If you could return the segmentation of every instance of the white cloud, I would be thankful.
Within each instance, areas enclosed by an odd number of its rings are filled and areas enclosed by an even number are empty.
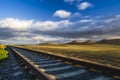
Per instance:
[[[17,31],[30,31],[34,30],[41,31],[48,31],[53,30],[62,26],[66,26],[72,23],[68,21],[70,20],[55,21],[39,21],[33,22],[33,20],[23,20],[11,18],[8,18],[0,20],[0,28],[7,28]]]
[[[65,38],[59,37],[53,37],[44,35],[40,35],[39,33],[39,35],[37,34],[35,35],[30,37],[24,36],[25,37],[21,36],[18,36],[10,38],[6,40],[0,40],[0,42],[6,43],[10,44],[8,43],[16,44],[14,43],[19,44],[36,44],[46,42],[50,42],[48,41],[55,42],[64,41],[65,39]],[[66,38],[68,41],[69,39]]]
[[[58,27],[56,23],[52,21],[47,21],[43,22],[39,21],[35,23],[34,26],[36,26],[32,28],[35,30],[46,31],[52,30]]]
[[[78,3],[82,1],[83,0],[64,0],[64,2],[72,4],[70,3]]]
[[[82,2],[84,3],[80,3],[78,6],[79,11],[80,10],[84,10],[90,7],[94,7],[93,6],[91,3],[87,2]]]
[[[74,0],[63,0],[66,2],[71,2],[69,3],[76,1]]]
[[[115,17],[112,17],[104,20],[105,23],[110,23],[114,21],[116,21],[120,19],[120,15],[116,15]]]
[[[94,20],[90,19],[84,19],[80,20],[81,23],[92,22]]]
[[[78,12],[76,12],[72,14],[72,17],[80,17],[82,15]]]
[[[71,12],[63,10],[57,10],[54,14],[53,16],[56,16],[62,18],[69,18],[71,16]]]
[[[54,30],[60,27],[66,26],[72,23],[67,20],[62,20],[64,21],[57,21],[59,22],[51,21],[47,21],[43,22],[39,21],[33,24],[34,27],[32,27],[32,30],[43,31],[49,31]]]
[[[11,18],[5,18],[7,19],[0,20],[0,27],[3,28],[9,28],[14,30],[21,31],[26,30],[32,26],[33,22],[33,20],[22,20]]]
[[[37,41],[38,43],[42,42],[55,41],[64,40],[64,38],[60,37],[53,37],[40,35],[39,35],[32,37],[32,39]]]

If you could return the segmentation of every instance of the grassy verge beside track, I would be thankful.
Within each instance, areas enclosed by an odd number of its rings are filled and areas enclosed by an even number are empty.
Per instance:
[[[6,46],[4,45],[0,45],[0,62],[1,62],[6,59],[7,59],[8,55],[8,51],[5,50]]]

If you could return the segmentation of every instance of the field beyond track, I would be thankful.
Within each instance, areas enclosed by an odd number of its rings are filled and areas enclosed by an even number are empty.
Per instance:
[[[68,57],[73,57],[78,59],[82,59],[89,60],[91,61],[100,63],[110,66],[120,67],[120,45],[102,45],[104,44],[99,45],[95,44],[96,45],[35,45],[19,46],[20,47],[30,49],[42,52],[47,52],[53,54],[60,55]]]

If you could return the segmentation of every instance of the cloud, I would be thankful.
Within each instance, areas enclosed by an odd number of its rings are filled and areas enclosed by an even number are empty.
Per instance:
[[[77,6],[79,10],[84,10],[90,7],[94,7],[92,6],[94,5],[88,2],[83,2],[78,5]]]
[[[76,12],[71,15],[72,18],[77,17],[81,17],[81,14],[78,12]]]
[[[120,15],[116,15],[114,16],[103,17],[97,18],[83,18],[75,22],[72,22],[68,20],[54,21],[41,21],[27,20],[23,20],[11,18],[10,19],[8,18],[0,20],[0,42],[9,43],[35,43],[49,41],[59,42],[63,42],[73,40],[82,40],[80,41],[91,39],[89,40],[94,40],[107,39],[120,38],[120,19]],[[21,26],[22,25],[24,26]]]
[[[114,21],[115,22],[120,19],[120,15],[116,15],[113,19],[113,17],[108,18],[104,20],[106,23],[110,23]]]
[[[76,2],[74,3],[78,3],[82,1],[83,0],[64,0],[64,2],[69,3],[71,3],[69,4]]]
[[[58,10],[54,13],[53,17],[54,16],[62,18],[69,18],[71,16],[71,12],[63,10]]]
[[[59,40],[63,41],[61,40],[65,39],[60,37],[55,38],[57,37],[51,37],[43,34],[41,33],[43,32],[52,31],[59,28],[60,27],[68,26],[68,25],[73,23],[69,22],[69,20],[55,21],[34,21],[33,23],[33,20],[23,20],[11,18],[8,18],[0,20],[0,41],[6,43],[6,42],[9,43],[18,43],[16,44],[20,43],[18,44],[23,43],[33,43],[39,41],[36,39],[40,38],[40,42],[49,41],[55,41],[55,42]],[[39,32],[42,34],[40,34],[36,33]]]
[[[32,30],[47,31],[49,31],[54,30],[62,26],[66,26],[70,24],[71,24],[68,20],[65,20],[61,21],[57,21],[59,22],[51,21],[43,21],[45,22],[39,21],[34,23],[33,26],[35,27],[32,27]]]
[[[33,20],[22,20],[10,18],[5,18],[7,19],[0,20],[0,27],[3,28],[9,28],[15,30],[22,31],[27,29],[32,26],[33,22]]]
[[[77,22],[73,22],[73,23],[63,27],[64,26],[55,29],[51,31],[39,32],[36,33],[41,34],[52,36],[57,36],[66,38],[75,39],[86,38],[95,40],[100,39],[104,39],[109,38],[105,36],[112,36],[110,37],[115,36],[119,36],[120,32],[120,25],[119,27],[120,23],[119,22],[120,18],[118,19],[116,19],[118,20],[114,22],[114,21],[110,23],[106,23],[105,21],[111,18],[109,17],[105,19],[103,18],[101,18],[96,20],[92,19],[88,19],[88,20],[83,19]],[[113,16],[112,16],[113,19],[117,17]]]
[[[92,22],[94,20],[90,19],[84,19],[80,20],[81,23]]]
[[[63,0],[66,2],[71,3],[75,1],[76,0]]]
[[[0,28],[3,29],[10,29],[16,31],[30,31],[35,30],[44,31],[48,31],[53,30],[61,26],[66,26],[72,23],[69,22],[69,20],[55,21],[39,21],[33,22],[33,20],[23,20],[11,18],[8,18],[0,20]]]

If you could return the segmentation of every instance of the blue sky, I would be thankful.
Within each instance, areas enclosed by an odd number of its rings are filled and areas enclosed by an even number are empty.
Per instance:
[[[28,42],[32,43],[50,41],[60,42],[64,42],[70,40],[78,40],[82,41],[90,39],[91,40],[96,40],[114,38],[119,38],[119,33],[118,29],[120,28],[118,25],[120,16],[120,0],[0,0],[0,32],[1,30],[0,38],[1,38],[0,42],[4,43],[6,42],[11,43],[15,43],[13,42],[12,42],[13,38],[15,42],[16,43],[20,43],[19,40],[21,40],[25,42],[25,43]],[[112,34],[111,33],[112,31],[116,33]]]
[[[79,0],[81,2],[77,2],[69,3],[71,2],[66,2],[63,0],[0,0],[0,11],[1,9],[0,14],[1,12],[0,17],[1,18],[11,17],[14,18],[27,19],[44,20],[59,20],[59,18],[53,17],[54,12],[60,9],[72,12],[73,13],[79,12],[81,15],[86,16],[102,16],[115,15],[120,13],[120,0]],[[88,8],[85,10],[79,10],[77,7],[78,3],[79,4],[83,2],[88,2],[92,4],[93,6],[92,8]],[[76,1],[78,0],[76,0],[74,0]]]

